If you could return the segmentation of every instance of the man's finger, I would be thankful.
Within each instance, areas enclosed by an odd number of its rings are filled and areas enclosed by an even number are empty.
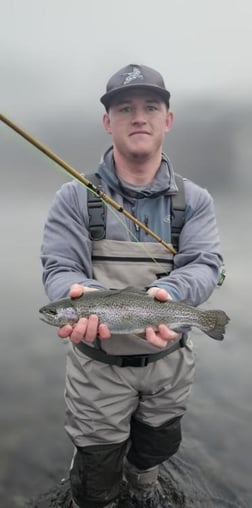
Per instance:
[[[69,295],[73,298],[81,296],[84,292],[84,287],[78,284],[73,284],[70,289]]]
[[[88,323],[88,319],[86,318],[80,318],[79,320],[73,329],[72,332],[70,336],[70,340],[75,343],[79,343],[84,337],[86,333]]]
[[[148,292],[149,295],[154,297],[161,301],[165,301],[170,300],[172,299],[168,292],[165,289],[156,287],[151,287],[153,288],[149,288],[147,292]]]
[[[104,324],[100,324],[98,328],[99,336],[100,339],[103,340],[109,339],[111,337],[111,333],[108,327]]]
[[[167,340],[165,340],[158,336],[151,327],[147,327],[146,330],[146,338],[149,343],[160,348],[164,348],[167,344]]]
[[[97,336],[99,320],[98,321],[98,316],[94,314],[91,314],[88,319],[87,327],[85,335],[85,340],[88,342],[93,342]]]
[[[158,328],[159,332],[160,336],[161,334],[162,339],[169,340],[176,340],[178,337],[179,339],[179,334],[173,330],[172,330],[165,325],[164,324],[160,324]]]
[[[60,328],[59,327],[57,332],[59,337],[61,338],[65,338],[69,337],[69,336],[72,332],[72,326],[69,324],[66,325]]]

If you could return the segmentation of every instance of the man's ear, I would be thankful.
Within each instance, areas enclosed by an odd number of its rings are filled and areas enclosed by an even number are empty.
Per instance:
[[[107,133],[111,134],[111,124],[109,115],[106,111],[106,113],[104,113],[103,120],[103,124],[104,128]]]
[[[171,129],[173,125],[174,116],[172,112],[168,111],[167,113],[166,124],[166,132],[169,132]]]

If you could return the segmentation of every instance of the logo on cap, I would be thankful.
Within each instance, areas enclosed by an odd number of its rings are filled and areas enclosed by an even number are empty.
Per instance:
[[[128,76],[124,79],[123,84],[123,85],[127,85],[128,84],[132,81],[138,79],[139,79],[143,80],[144,78],[140,71],[137,67],[133,67],[133,71],[132,72],[124,73],[123,76]]]

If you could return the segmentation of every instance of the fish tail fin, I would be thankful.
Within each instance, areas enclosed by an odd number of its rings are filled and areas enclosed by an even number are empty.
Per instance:
[[[226,329],[225,330],[226,326],[230,320],[230,319],[224,311],[220,310],[206,310],[208,311],[204,311],[208,314],[208,316],[214,325],[210,328],[202,330],[203,331],[210,337],[216,340],[223,340]]]

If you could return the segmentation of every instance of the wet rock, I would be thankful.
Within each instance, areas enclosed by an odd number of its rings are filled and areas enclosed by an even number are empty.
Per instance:
[[[71,499],[70,484],[68,479],[64,479],[53,489],[38,496],[38,498],[30,500],[27,505],[27,508],[71,508]]]

